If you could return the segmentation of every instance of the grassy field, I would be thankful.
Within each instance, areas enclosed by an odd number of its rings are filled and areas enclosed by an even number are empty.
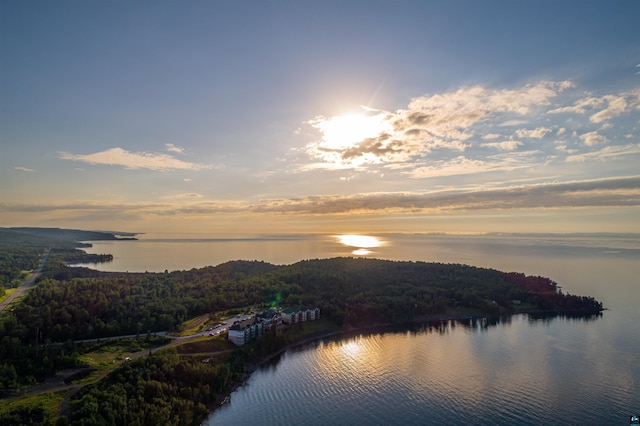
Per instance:
[[[0,296],[0,303],[2,302],[6,299],[18,289],[14,288],[7,288],[9,289],[5,289],[4,295]]]
[[[222,336],[211,337],[207,336],[203,336],[175,346],[176,350],[179,354],[204,354],[223,351],[232,350],[236,347],[235,345]]]
[[[294,325],[287,328],[283,332],[286,337],[287,342],[294,342],[315,334],[335,332],[342,330],[342,328],[333,322],[325,318],[320,318],[319,320],[300,323]]]
[[[83,384],[90,383],[101,377],[107,372],[115,368],[125,361],[129,357],[133,357],[137,354],[143,351],[150,350],[156,347],[165,345],[169,341],[162,338],[154,338],[147,343],[143,338],[140,339],[107,340],[99,343],[91,343],[95,348],[79,356],[80,360],[88,365],[88,367],[96,370],[74,383]]]
[[[59,412],[61,403],[63,399],[63,392],[47,392],[18,398],[0,401],[0,424],[44,424],[42,425],[54,424]],[[8,420],[4,417],[12,413],[14,415],[21,412],[29,412],[31,416],[43,417],[41,418],[32,418],[33,423],[25,423],[25,418],[22,422],[16,423],[3,423]]]
[[[179,336],[187,336],[195,334],[203,331],[212,326],[215,323],[210,319],[209,314],[205,314],[186,321],[180,326],[180,331],[176,334]]]

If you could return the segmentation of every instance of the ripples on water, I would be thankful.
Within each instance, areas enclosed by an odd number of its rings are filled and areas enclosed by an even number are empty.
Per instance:
[[[609,375],[617,368],[605,359],[589,359],[589,350],[584,344],[583,335],[593,322],[561,318],[533,321],[524,316],[516,316],[499,324],[476,322],[464,324],[448,322],[438,327],[355,336],[347,339],[320,342],[288,352],[275,364],[258,371],[245,385],[232,395],[231,402],[219,409],[205,424],[211,425],[260,423],[267,424],[353,425],[430,424],[581,424],[572,417],[579,415],[590,420],[585,424],[616,424],[610,417],[626,420],[626,412],[633,409],[633,396],[640,396],[640,384],[634,381],[640,375],[640,365],[636,362],[617,374],[628,378],[620,383]]]

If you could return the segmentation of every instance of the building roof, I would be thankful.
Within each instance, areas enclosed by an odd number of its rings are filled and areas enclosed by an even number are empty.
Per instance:
[[[249,318],[241,321],[237,321],[228,329],[231,330],[243,330],[248,327],[252,325],[255,321],[255,319],[253,318]]]
[[[308,306],[289,307],[284,309],[282,312],[288,315],[296,313],[302,311],[314,310],[318,309],[318,307],[314,305],[306,305]]]

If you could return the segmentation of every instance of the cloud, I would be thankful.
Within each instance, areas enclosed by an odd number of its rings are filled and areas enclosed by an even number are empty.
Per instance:
[[[604,102],[602,98],[589,97],[577,101],[571,106],[560,107],[552,110],[548,111],[549,114],[570,113],[585,114],[587,110],[602,106]]]
[[[520,138],[541,139],[553,130],[549,128],[540,127],[535,129],[520,129],[516,131],[516,137]]]
[[[202,198],[202,195],[198,193],[180,193],[182,194],[178,194],[163,196],[159,197],[162,199],[179,200],[198,199]]]
[[[264,200],[258,205],[252,207],[252,211],[264,213],[287,213],[321,215],[326,214],[367,213],[371,214],[410,213],[420,214],[459,211],[476,211],[492,209],[521,209],[640,206],[640,176],[607,179],[567,182],[560,183],[554,182],[514,186],[503,188],[425,193],[381,193],[333,196],[314,196],[291,199],[276,199]]]
[[[24,172],[34,172],[34,170],[32,169],[20,166],[14,166],[13,169],[16,170]]]
[[[485,143],[481,144],[481,146],[491,148],[495,148],[504,151],[512,151],[517,149],[518,147],[523,145],[523,143],[519,141],[514,141],[510,140],[510,141],[497,142],[491,143]]]
[[[630,91],[615,95],[610,94],[599,97],[587,97],[576,101],[573,105],[556,108],[549,111],[549,114],[569,113],[580,114],[585,114],[590,113],[589,120],[593,123],[601,123],[621,115],[639,106],[637,93],[634,91]]]
[[[464,151],[470,147],[472,138],[486,138],[494,135],[490,132],[479,132],[478,128],[496,120],[504,125],[521,125],[528,122],[524,118],[550,105],[551,100],[574,84],[568,82],[543,82],[514,89],[491,89],[481,86],[464,87],[457,90],[438,94],[421,96],[411,100],[406,108],[393,111],[367,110],[355,121],[352,116],[318,117],[306,123],[319,132],[319,139],[307,145],[307,153],[329,168],[356,168],[374,164],[388,164],[414,161],[436,150]],[[549,130],[542,127],[527,132],[528,137],[543,137]]]
[[[165,145],[167,149],[167,151],[182,154],[184,153],[184,148],[174,145],[175,144],[166,143]]]
[[[146,169],[156,171],[183,170],[199,170],[211,167],[195,163],[186,162],[166,154],[160,153],[132,152],[123,149],[119,147],[115,147],[103,151],[85,155],[78,155],[65,152],[58,152],[58,157],[61,159],[82,162],[94,165],[102,165],[121,166],[127,169],[133,170],[138,169]]]
[[[586,146],[591,146],[599,144],[606,142],[606,138],[595,131],[591,131],[593,132],[586,133],[580,136],[580,138]]]
[[[490,134],[486,134],[482,136],[482,139],[485,140],[489,140],[501,138],[502,136],[501,134],[491,133]]]
[[[510,171],[518,169],[530,167],[534,163],[532,160],[537,151],[529,151],[516,154],[512,153],[501,155],[489,156],[486,160],[474,159],[470,159],[463,156],[459,156],[451,160],[434,162],[434,165],[418,167],[406,173],[412,178],[417,179],[461,175],[482,173],[500,171]]]
[[[629,145],[617,146],[608,146],[598,151],[580,154],[571,155],[566,158],[567,162],[603,161],[614,158],[627,155],[640,154],[640,144],[627,144]]]
[[[499,127],[513,127],[523,125],[529,123],[525,120],[509,120],[502,123],[498,124]]]
[[[211,200],[199,201],[198,196],[161,203],[133,203],[81,202],[61,204],[21,204],[0,202],[0,212],[24,214],[46,213],[49,217],[57,212],[68,220],[79,218],[94,219],[98,218],[107,219],[115,217],[136,220],[167,216],[184,217],[236,214],[330,215],[357,214],[364,213],[370,215],[407,214],[422,214],[465,211],[536,209],[550,209],[640,206],[640,175],[605,179],[559,182],[528,183],[519,185],[472,188],[445,191],[369,193],[342,195],[320,195],[290,198],[270,198],[251,203],[239,201],[219,201]],[[640,152],[640,146],[635,146],[636,152]]]
[[[566,145],[562,144],[560,144],[556,146],[556,150],[557,150],[564,153],[571,154],[572,154],[578,151],[574,149],[569,149]]]
[[[608,104],[606,108],[590,116],[589,119],[594,123],[600,123],[604,121],[620,115],[624,113],[627,109],[627,103],[626,99],[622,96],[606,96],[603,98]]]
[[[318,117],[305,123],[313,130],[304,134],[315,138],[299,151],[306,157],[296,157],[304,163],[288,170],[353,170],[379,173],[396,171],[412,178],[420,178],[478,173],[558,164],[571,156],[571,161],[581,158],[588,158],[590,148],[599,145],[620,146],[628,142],[625,135],[637,134],[640,108],[640,88],[595,96],[571,89],[575,87],[571,82],[540,81],[532,84],[508,88],[493,88],[477,85],[417,97],[410,100],[405,108],[389,111],[365,108],[355,121],[350,116]],[[491,157],[490,148],[516,156],[535,140],[539,154],[528,156],[529,164],[520,163],[517,157]]]

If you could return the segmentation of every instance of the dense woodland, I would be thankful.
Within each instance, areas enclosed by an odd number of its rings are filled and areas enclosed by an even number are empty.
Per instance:
[[[0,228],[0,297],[3,293],[4,289],[18,286],[24,279],[26,272],[34,270],[39,263],[42,256],[47,249],[53,249],[52,253],[51,264],[58,265],[66,263],[80,263],[103,262],[112,260],[112,255],[108,254],[93,255],[85,252],[78,247],[87,247],[91,245],[79,241],[116,239],[115,235],[102,233],[51,228]]]
[[[400,262],[358,258],[341,258],[303,261],[289,266],[277,266],[262,262],[237,261],[206,268],[160,273],[105,273],[83,268],[70,268],[65,264],[81,254],[70,242],[26,234],[19,238],[0,229],[0,277],[2,285],[13,285],[23,271],[36,268],[44,249],[53,247],[44,272],[19,304],[0,316],[0,385],[6,395],[19,386],[35,382],[60,369],[80,366],[78,345],[72,342],[87,339],[175,330],[186,320],[202,314],[256,306],[318,305],[325,317],[346,328],[377,324],[399,324],[420,321],[434,314],[443,314],[465,308],[488,315],[506,314],[514,310],[513,300],[538,312],[590,315],[599,313],[603,306],[593,298],[563,294],[556,283],[546,278],[461,265],[415,262]],[[150,424],[155,419],[176,419],[170,424],[197,424],[206,410],[205,404],[213,400],[243,372],[243,359],[240,354],[211,367],[170,353],[146,358],[118,370],[117,374],[82,392],[68,420],[82,424]],[[257,342],[263,352],[276,349],[283,343],[272,335],[270,340]],[[104,400],[107,393],[116,399]]]
[[[206,313],[262,304],[294,305],[313,304],[320,306],[323,313],[339,323],[355,327],[372,323],[397,323],[415,321],[426,315],[443,313],[456,306],[472,307],[493,315],[513,308],[512,300],[519,300],[544,311],[587,313],[601,310],[601,305],[591,298],[565,295],[558,291],[557,284],[548,279],[467,266],[416,262],[396,262],[368,259],[336,258],[332,259],[303,261],[289,266],[276,266],[260,262],[237,261],[198,270],[140,274],[98,273],[94,271],[60,266],[49,271],[14,310],[14,315],[0,322],[0,332],[20,339],[23,344],[52,343],[151,332],[173,330],[185,320]]]

